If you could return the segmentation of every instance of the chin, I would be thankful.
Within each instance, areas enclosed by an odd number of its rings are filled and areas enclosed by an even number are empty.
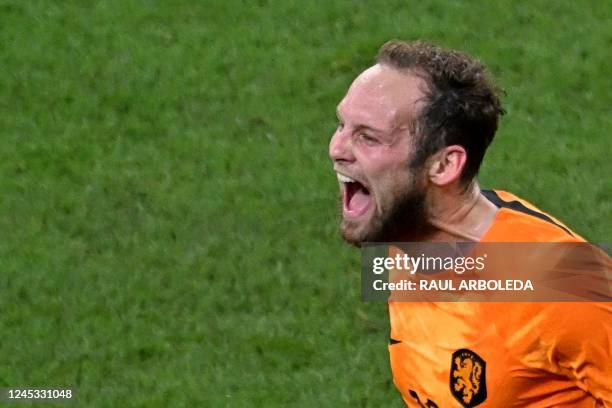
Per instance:
[[[360,247],[362,243],[367,240],[367,231],[364,231],[364,228],[359,226],[355,226],[353,221],[342,220],[340,227],[340,233],[343,239],[348,243],[356,247]]]
[[[343,218],[340,225],[340,232],[343,239],[348,243],[357,247],[360,247],[363,242],[377,242],[381,240],[380,233],[377,233],[379,223],[377,217],[371,215],[369,218],[360,220],[354,220]]]

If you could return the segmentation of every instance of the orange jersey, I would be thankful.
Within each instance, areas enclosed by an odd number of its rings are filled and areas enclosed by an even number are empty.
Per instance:
[[[561,303],[543,302],[528,303],[426,302],[389,302],[391,329],[389,351],[394,381],[408,407],[496,407],[533,407],[612,408],[612,304],[588,302]],[[483,191],[484,195],[499,208],[493,223],[481,242],[585,242],[581,238],[556,219],[511,194],[500,191]]]

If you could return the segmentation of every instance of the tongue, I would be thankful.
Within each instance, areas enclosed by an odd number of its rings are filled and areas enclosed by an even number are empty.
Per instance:
[[[357,213],[361,213],[366,210],[370,203],[370,195],[368,191],[361,186],[356,188],[351,197],[349,201],[347,206],[349,211]]]

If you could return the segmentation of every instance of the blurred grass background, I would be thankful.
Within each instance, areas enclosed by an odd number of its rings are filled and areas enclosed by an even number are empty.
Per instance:
[[[388,325],[385,304],[369,304],[359,301],[359,253],[342,242],[336,232],[336,182],[326,152],[335,124],[335,108],[354,76],[371,64],[379,46],[390,38],[427,39],[467,51],[482,59],[507,93],[505,104],[508,113],[481,170],[482,186],[510,190],[554,215],[594,242],[610,241],[612,195],[610,184],[612,79],[608,66],[612,44],[612,3],[596,1],[476,2],[447,1],[313,2],[281,1],[0,1],[0,270],[0,386],[74,386],[82,407],[402,406],[389,374],[387,349]]]

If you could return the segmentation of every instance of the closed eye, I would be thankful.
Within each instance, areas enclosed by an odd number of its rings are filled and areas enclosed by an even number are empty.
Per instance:
[[[379,140],[376,138],[366,133],[362,132],[358,134],[358,140],[369,146],[373,146],[379,144],[380,144]]]

